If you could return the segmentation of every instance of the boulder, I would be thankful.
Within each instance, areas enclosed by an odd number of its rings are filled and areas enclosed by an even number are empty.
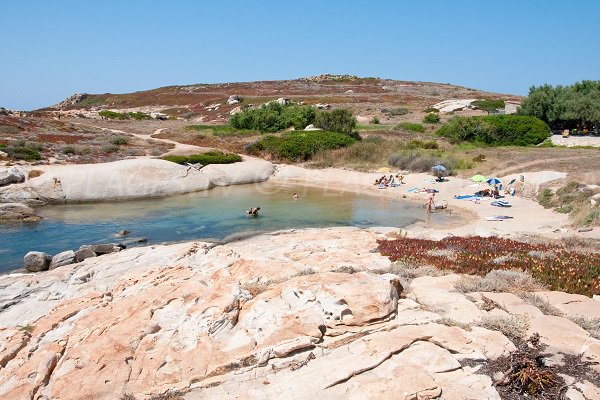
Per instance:
[[[68,250],[55,255],[52,259],[49,266],[49,270],[52,270],[58,267],[75,263],[75,252],[71,250]]]
[[[24,182],[26,177],[23,171],[15,167],[8,169],[0,170],[0,186],[4,186],[9,185],[15,183],[19,183]]]
[[[240,103],[243,99],[242,96],[238,95],[230,95],[226,103],[231,105]]]
[[[314,131],[321,130],[321,129],[314,126],[314,124],[310,124],[305,127],[304,131]]]
[[[88,247],[85,247],[75,252],[75,258],[76,262],[81,262],[87,258],[96,257],[97,255],[92,249]]]
[[[89,246],[90,249],[97,255],[102,255],[120,251],[122,248],[118,245],[114,243],[108,243],[104,244],[94,244]],[[87,246],[82,246],[82,248],[89,247]]]
[[[7,158],[8,156],[8,154],[2,151],[0,151],[0,158]]]
[[[26,269],[31,272],[38,272],[48,270],[52,257],[48,254],[43,252],[35,251],[29,251],[24,257],[24,264]]]
[[[290,103],[290,99],[282,97],[276,100],[277,103],[281,105],[286,105]]]
[[[0,202],[0,221],[17,221],[32,222],[39,221],[42,217],[37,216],[32,208],[24,204],[20,203],[7,203],[1,204]]]

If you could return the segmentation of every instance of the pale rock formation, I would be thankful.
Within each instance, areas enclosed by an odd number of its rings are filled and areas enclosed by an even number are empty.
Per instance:
[[[42,218],[35,214],[35,210],[28,206],[24,204],[18,203],[0,203],[0,222],[5,221],[16,221],[33,222],[38,221]]]
[[[476,99],[449,99],[432,105],[432,107],[438,110],[443,113],[453,112],[459,110],[466,108],[470,108],[472,102],[476,101]]]
[[[101,164],[90,164],[59,166],[41,166],[45,173],[20,185],[13,185],[0,189],[0,202],[19,202],[28,204],[120,200],[165,196],[209,189],[215,186],[223,186],[264,181],[268,179],[274,171],[274,165],[264,160],[249,158],[242,162],[231,164],[208,165],[200,170],[159,159],[131,159]]]
[[[0,169],[0,186],[6,186],[11,184],[24,182],[26,178],[25,173],[20,169],[16,167],[12,167],[10,168],[4,168]]]
[[[453,287],[460,276],[420,277],[402,287],[399,277],[389,273],[391,262],[373,250],[383,235],[371,230],[352,228],[332,228],[283,231],[217,246],[207,243],[190,243],[129,249],[37,274],[0,276],[0,399],[117,399],[128,393],[144,400],[154,394],[181,391],[186,400],[215,399],[314,399],[500,399],[491,378],[466,362],[487,362],[515,350],[514,344],[501,333],[477,326],[479,318],[487,313]],[[584,342],[587,359],[595,361],[600,353],[598,341],[584,334],[564,318],[542,321],[550,316],[532,314],[532,323],[549,344],[569,354],[580,354]],[[586,396],[596,390],[594,383],[569,381],[568,389]],[[469,329],[441,324],[450,318],[471,322]],[[495,299],[515,307],[520,304],[511,295]],[[576,345],[565,343],[567,336],[575,334]],[[552,331],[557,325],[567,333]]]

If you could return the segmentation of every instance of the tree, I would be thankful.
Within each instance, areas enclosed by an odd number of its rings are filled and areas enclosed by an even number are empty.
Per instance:
[[[348,134],[352,133],[357,124],[356,120],[350,111],[345,109],[336,109],[331,111],[318,113],[314,125],[324,130]]]

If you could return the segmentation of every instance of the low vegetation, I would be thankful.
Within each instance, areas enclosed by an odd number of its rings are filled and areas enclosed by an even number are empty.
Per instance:
[[[354,136],[357,140],[360,136],[352,133],[356,127],[357,123],[356,119],[349,110],[341,109],[336,109],[331,111],[319,112],[316,116],[314,124],[319,128],[329,131],[342,133]]]
[[[39,143],[35,142],[31,142],[22,140],[15,140],[3,145],[0,149],[7,154],[9,158],[16,160],[34,161],[43,159],[41,153],[44,149],[43,145]]]
[[[130,119],[141,120],[149,120],[153,118],[149,115],[141,112],[134,112],[122,113],[109,110],[103,110],[98,113],[103,118],[113,120],[126,120]]]
[[[422,133],[425,132],[425,127],[422,125],[418,123],[403,122],[396,125],[395,129],[408,132]]]
[[[306,161],[312,158],[317,152],[327,150],[335,149],[349,146],[356,142],[356,139],[343,133],[323,131],[298,131],[294,132],[288,132],[279,136],[273,135],[268,135],[257,142],[251,144],[245,149],[250,153],[256,154],[261,153],[268,153],[272,158],[293,161]]]
[[[600,292],[600,253],[580,253],[565,247],[559,247],[546,244],[532,244],[501,238],[465,237],[450,237],[439,241],[403,238],[379,242],[379,251],[393,261],[399,260],[434,266],[439,268],[448,269],[460,273],[483,276],[494,270],[506,270],[523,271],[551,289],[590,296]],[[455,260],[448,264],[447,258],[430,252],[434,249],[455,251]],[[552,256],[539,257],[538,254],[544,254]],[[504,262],[494,262],[500,257]]]
[[[494,112],[498,109],[501,109],[505,107],[505,101],[500,99],[499,100],[487,99],[483,99],[481,100],[477,100],[471,103],[472,106],[478,109],[480,109],[489,112]]]
[[[129,138],[128,138],[124,136],[117,136],[110,139],[111,144],[120,146],[121,145],[127,145],[129,142]]]
[[[173,162],[179,164],[199,164],[203,165],[216,164],[228,164],[242,161],[242,157],[236,154],[230,153],[225,153],[218,151],[212,151],[204,153],[186,156],[176,155],[171,155],[161,158],[164,160]]]
[[[256,130],[239,129],[229,125],[191,125],[186,127],[186,130],[198,132],[203,135],[210,135],[218,137],[235,137],[252,136],[260,133]]]
[[[600,225],[600,210],[597,204],[593,207],[591,199],[597,192],[597,191],[575,181],[571,181],[565,185],[555,190],[548,188],[541,191],[538,195],[538,202],[546,208],[551,208],[560,213],[570,214],[574,224],[578,226],[596,226]],[[598,203],[600,203],[600,199],[598,199]]]
[[[429,113],[423,118],[423,122],[425,123],[434,124],[439,122],[440,120],[440,118],[438,114],[436,113]]]
[[[544,122],[537,118],[533,117],[509,115],[496,115],[492,116],[454,117],[435,132],[440,136],[442,136],[454,143],[464,142],[464,141],[487,145],[500,146],[513,145],[520,146],[537,145],[547,139],[550,135],[550,129]]]
[[[385,108],[380,110],[383,114],[387,114],[389,116],[398,116],[405,115],[410,113],[410,111],[408,108],[400,107],[399,108],[387,109]]]
[[[397,168],[412,171],[429,171],[432,166],[440,163],[455,171],[473,166],[475,162],[470,158],[465,158],[452,149],[439,149],[436,141],[415,139],[410,141],[402,140],[391,140],[385,139],[380,136],[370,136],[361,141],[358,141],[348,147],[327,151],[320,151],[313,157],[311,165],[315,167],[350,167],[361,170],[366,170],[380,167],[386,165],[391,165]]]
[[[522,315],[500,315],[486,314],[481,320],[478,325],[487,329],[502,332],[504,335],[513,340],[518,339],[522,339],[525,335],[529,327],[529,322],[526,316]]]

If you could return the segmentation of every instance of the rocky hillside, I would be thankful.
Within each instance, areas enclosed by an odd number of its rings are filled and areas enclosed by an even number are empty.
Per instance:
[[[126,94],[76,94],[48,109],[49,110],[91,110],[112,109],[143,110],[149,112],[161,112],[174,116],[204,116],[207,121],[224,120],[229,118],[230,112],[241,105],[262,103],[280,98],[284,98],[315,105],[350,108],[357,113],[404,108],[411,110],[422,110],[433,104],[450,99],[515,99],[519,97],[493,93],[447,84],[389,80],[377,78],[363,78],[347,75],[321,75],[314,77],[292,80],[210,84],[201,84],[181,86],[172,86]]]
[[[533,398],[519,394],[522,390],[542,390],[545,399],[599,399],[600,342],[573,320],[600,318],[599,302],[584,296],[544,291],[518,272],[498,274],[494,279],[503,279],[512,293],[480,291],[485,286],[468,288],[462,276],[414,266],[399,266],[373,251],[382,235],[370,230],[335,228],[274,233],[222,246],[194,243],[137,248],[95,258],[34,275],[0,277],[0,399],[22,399],[252,399],[504,399]],[[517,378],[525,372],[543,387],[519,386]]]

